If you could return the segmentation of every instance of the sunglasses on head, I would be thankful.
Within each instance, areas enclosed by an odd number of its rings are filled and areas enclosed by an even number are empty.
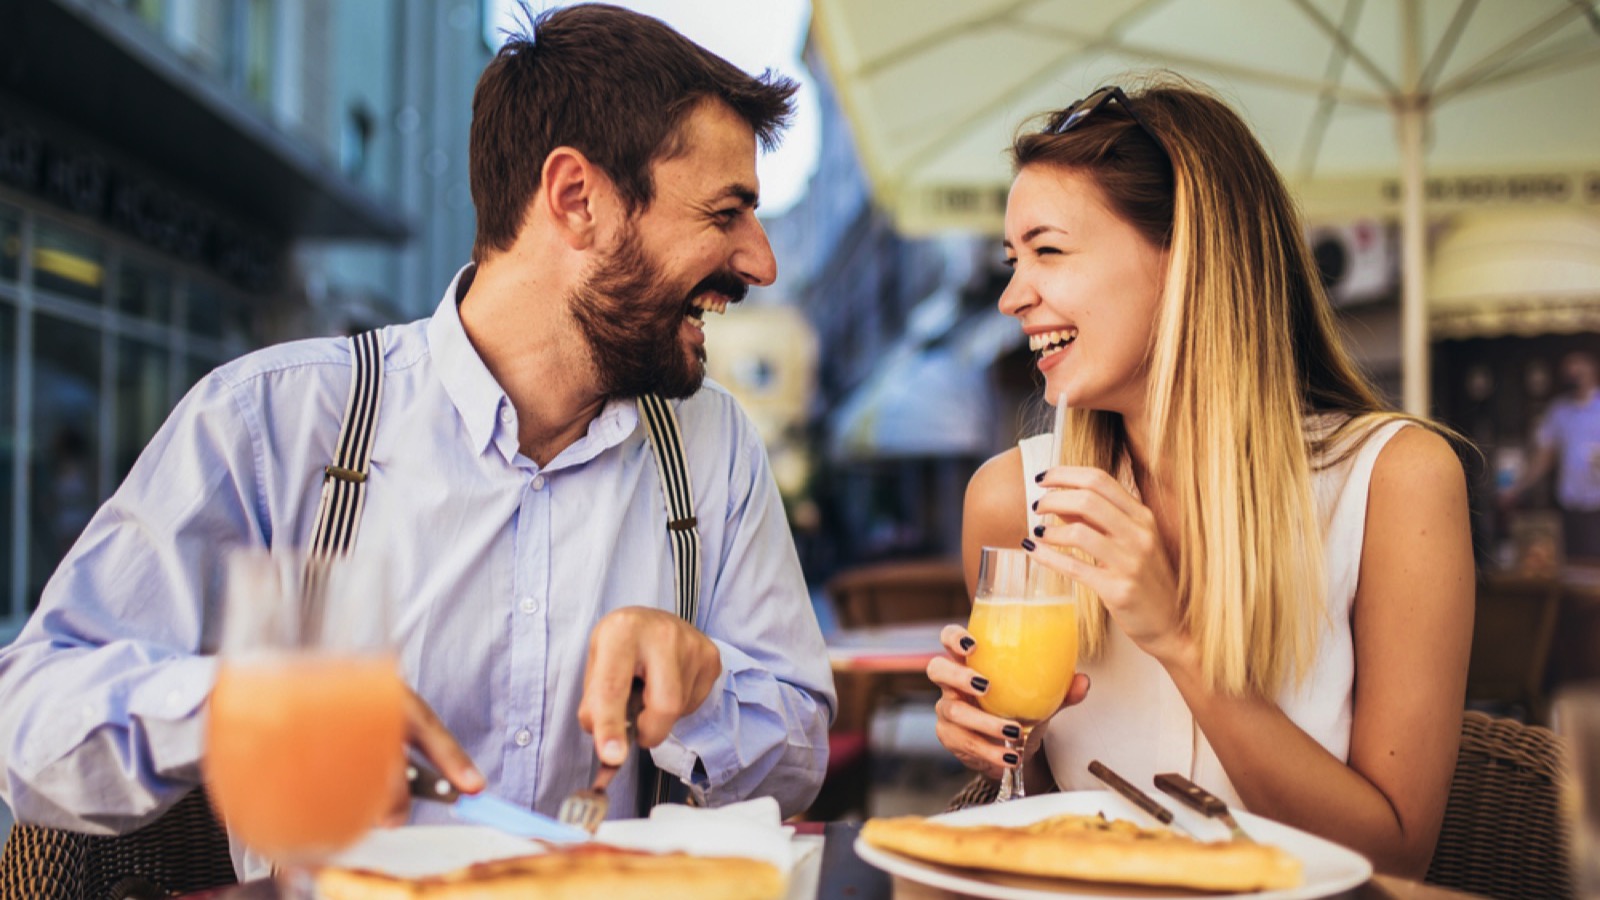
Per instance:
[[[1117,86],[1108,86],[1099,89],[1068,107],[1045,129],[1045,133],[1053,135],[1063,134],[1071,130],[1096,111],[1111,101],[1116,100],[1140,128],[1165,152],[1165,145],[1144,120],[1123,90]]]

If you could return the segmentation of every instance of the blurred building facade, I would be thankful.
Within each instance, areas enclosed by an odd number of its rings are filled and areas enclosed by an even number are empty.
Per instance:
[[[215,365],[269,341],[348,331],[427,314],[470,249],[474,225],[465,166],[472,86],[490,57],[479,0],[10,0],[0,6],[0,364],[0,641],[16,631],[34,605],[54,565],[184,392]]]

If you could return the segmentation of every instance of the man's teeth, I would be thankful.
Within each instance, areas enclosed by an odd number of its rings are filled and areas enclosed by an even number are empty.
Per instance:
[[[723,315],[728,305],[728,300],[714,295],[699,295],[690,302],[693,307],[703,312],[709,312]]]
[[[1076,339],[1077,329],[1061,329],[1035,334],[1029,336],[1029,349],[1035,353],[1044,353],[1071,343]]]

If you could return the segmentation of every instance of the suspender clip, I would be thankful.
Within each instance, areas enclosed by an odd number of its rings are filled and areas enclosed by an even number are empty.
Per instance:
[[[697,517],[690,516],[685,518],[669,521],[667,525],[668,530],[677,532],[690,531],[694,530],[697,526]]]
[[[336,465],[325,466],[325,476],[353,483],[364,483],[367,479],[366,473]]]

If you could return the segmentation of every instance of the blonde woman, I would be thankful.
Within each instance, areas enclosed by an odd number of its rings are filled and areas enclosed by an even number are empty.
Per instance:
[[[999,303],[1029,334],[1048,399],[1064,396],[1070,408],[1062,461],[1048,460],[1049,437],[1030,439],[987,462],[968,485],[962,541],[970,586],[981,546],[1021,546],[1080,584],[1085,654],[1067,702],[1020,755],[1002,743],[1018,724],[983,713],[974,701],[988,684],[964,662],[974,638],[952,625],[928,674],[941,688],[938,737],[965,764],[989,775],[1022,764],[1029,790],[1099,788],[1084,766],[1096,757],[1144,787],[1157,772],[1176,771],[1243,808],[1330,838],[1368,855],[1381,871],[1418,878],[1427,868],[1442,818],[1457,746],[1472,622],[1473,572],[1464,474],[1450,442],[1433,426],[1388,411],[1343,348],[1294,206],[1264,151],[1235,112],[1201,90],[1171,79],[1133,94],[1105,87],[1015,140],[1004,244],[1014,273]]]

